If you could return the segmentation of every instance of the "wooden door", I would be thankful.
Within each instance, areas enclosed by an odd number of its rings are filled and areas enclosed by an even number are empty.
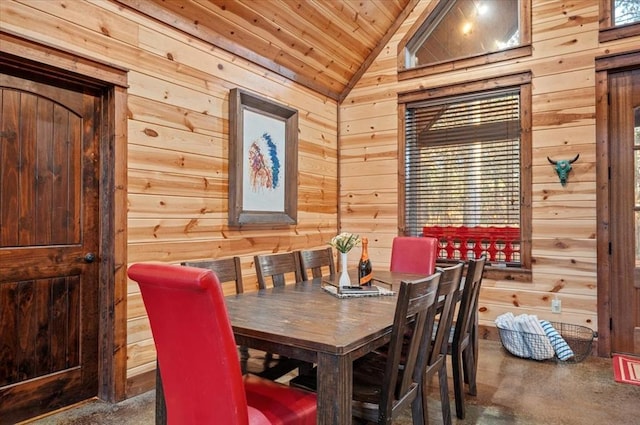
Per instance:
[[[95,396],[98,392],[98,274],[99,140],[99,98],[91,94],[32,81],[0,72],[0,424],[11,423]]]
[[[640,354],[640,69],[611,73],[609,77],[610,106],[609,123],[610,175],[609,199],[611,240],[611,351],[615,353],[627,353]]]

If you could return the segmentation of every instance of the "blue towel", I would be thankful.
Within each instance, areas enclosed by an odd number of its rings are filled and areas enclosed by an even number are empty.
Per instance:
[[[540,324],[545,332],[555,352],[557,357],[561,360],[567,360],[574,356],[574,353],[564,339],[551,324],[551,323],[545,320],[540,320]]]

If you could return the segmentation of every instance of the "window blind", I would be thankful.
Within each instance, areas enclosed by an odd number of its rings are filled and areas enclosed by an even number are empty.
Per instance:
[[[418,102],[407,105],[405,121],[405,206],[406,226],[410,234],[421,235],[423,226],[507,226],[520,227],[520,126],[519,90],[509,90],[480,95],[465,95],[444,100]]]

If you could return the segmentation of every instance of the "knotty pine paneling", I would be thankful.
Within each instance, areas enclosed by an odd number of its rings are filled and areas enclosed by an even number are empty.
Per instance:
[[[180,129],[198,134],[200,133],[222,137],[224,134],[228,134],[228,119],[212,117],[172,105],[152,101],[144,98],[129,94],[127,103],[130,120],[143,123],[154,124],[166,128]]]
[[[540,219],[551,220],[581,219],[595,220],[595,214],[596,202],[595,201],[575,201],[570,203],[555,201],[549,201],[542,203],[535,204],[536,218]]]
[[[357,159],[383,153],[384,157],[388,157],[392,158],[397,156],[397,149],[398,137],[396,128],[391,130],[378,131],[374,133],[350,135],[341,135],[340,139],[345,146],[340,155],[341,162],[351,158]]]
[[[526,285],[520,285],[530,291],[545,293],[552,293],[561,292],[564,294],[574,294],[583,295],[591,297],[595,296],[597,288],[595,277],[570,275],[570,277],[566,276],[560,276],[556,274],[550,274],[538,271],[534,282],[527,282]],[[510,279],[497,278],[483,280],[483,288],[489,288],[514,289],[514,282]]]
[[[542,93],[533,96],[533,113],[538,113],[559,111],[587,107],[595,107],[594,87],[586,87],[581,89],[579,88],[566,92],[562,90],[555,92]]]
[[[130,318],[127,321],[127,333],[129,341],[133,343],[151,338],[151,330],[149,326],[149,322],[147,316],[145,315],[140,317]]]
[[[589,125],[572,127],[570,132],[563,128],[559,128],[537,129],[532,135],[532,145],[534,150],[543,148],[562,149],[573,152],[578,149],[573,149],[574,146],[581,145],[586,141],[590,141],[595,139],[595,123]],[[590,146],[590,150],[595,153],[595,148]],[[540,155],[535,155],[534,159],[538,160]]]
[[[152,338],[143,340],[132,343],[128,343],[127,348],[127,370],[136,367],[151,363],[155,363],[156,357],[155,346]]]
[[[337,214],[338,194],[337,103],[332,100],[228,53],[141,15],[114,2],[86,0],[70,2],[0,1],[0,24],[4,30],[80,55],[128,69],[128,155],[129,175],[128,198],[128,262],[157,261],[176,263],[188,260],[241,255],[246,290],[256,290],[253,254],[324,246],[338,230]],[[298,225],[276,230],[229,229],[227,225],[229,177],[228,157],[229,147],[228,92],[236,86],[299,110],[299,186]],[[144,318],[146,314],[135,283],[127,282],[128,298],[129,337],[127,349],[128,380],[155,367],[155,349]]]
[[[535,309],[544,306],[550,305],[551,300],[555,298],[556,294],[550,294],[527,290],[516,290],[501,288],[484,287],[481,291],[481,296],[484,303],[496,305],[503,304],[510,304],[516,307]],[[562,300],[562,308],[578,314],[590,314],[597,308],[594,296],[572,294],[569,296],[558,294],[558,299]]]
[[[389,244],[401,223],[374,215],[379,208],[397,202],[397,170],[392,165],[402,153],[397,152],[398,124],[397,93],[526,71],[532,72],[532,163],[532,252],[533,262],[531,282],[485,279],[481,297],[480,324],[493,326],[494,317],[505,312],[536,314],[543,318],[596,327],[597,319],[595,117],[595,58],[601,55],[638,49],[639,37],[600,44],[598,40],[598,4],[592,0],[565,2],[532,1],[532,56],[506,62],[490,64],[397,82],[397,45],[427,5],[420,2],[340,106],[340,156],[341,160],[340,211],[342,228],[370,236],[370,255],[375,267],[387,267],[390,256]],[[569,176],[567,187],[561,186],[554,169],[546,158],[569,159],[579,153],[580,157]],[[562,314],[551,314],[549,301],[557,293],[563,302]],[[369,151],[381,156],[379,160],[372,160]],[[376,173],[374,186],[370,177]]]
[[[596,200],[595,193],[591,190],[594,183],[592,182],[571,182],[571,178],[569,176],[567,185],[563,187],[558,181],[546,183],[534,184],[532,186],[532,199],[534,204],[541,201],[559,201],[568,203],[579,200]]]
[[[547,238],[553,237],[568,238],[572,237],[582,239],[594,238],[596,230],[594,220],[584,219],[561,218],[555,219],[537,219],[535,213],[534,207],[532,226],[532,238],[542,237]],[[535,243],[533,248],[535,250]]]
[[[532,13],[533,21],[541,26],[551,22],[557,25],[564,25],[565,21],[569,22],[578,18],[584,20],[591,16],[597,16],[598,10],[598,4],[592,0],[579,0],[575,1],[558,3],[553,1],[534,1],[532,5]],[[532,36],[537,32],[532,31]],[[566,19],[560,19],[560,17],[566,17]]]

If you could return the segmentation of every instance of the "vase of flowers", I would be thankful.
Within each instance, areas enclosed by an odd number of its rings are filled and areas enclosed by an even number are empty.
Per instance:
[[[329,244],[338,250],[340,254],[340,263],[341,271],[338,283],[339,287],[350,286],[351,283],[347,268],[347,261],[348,253],[352,248],[360,243],[360,237],[351,233],[343,232],[332,238]]]

